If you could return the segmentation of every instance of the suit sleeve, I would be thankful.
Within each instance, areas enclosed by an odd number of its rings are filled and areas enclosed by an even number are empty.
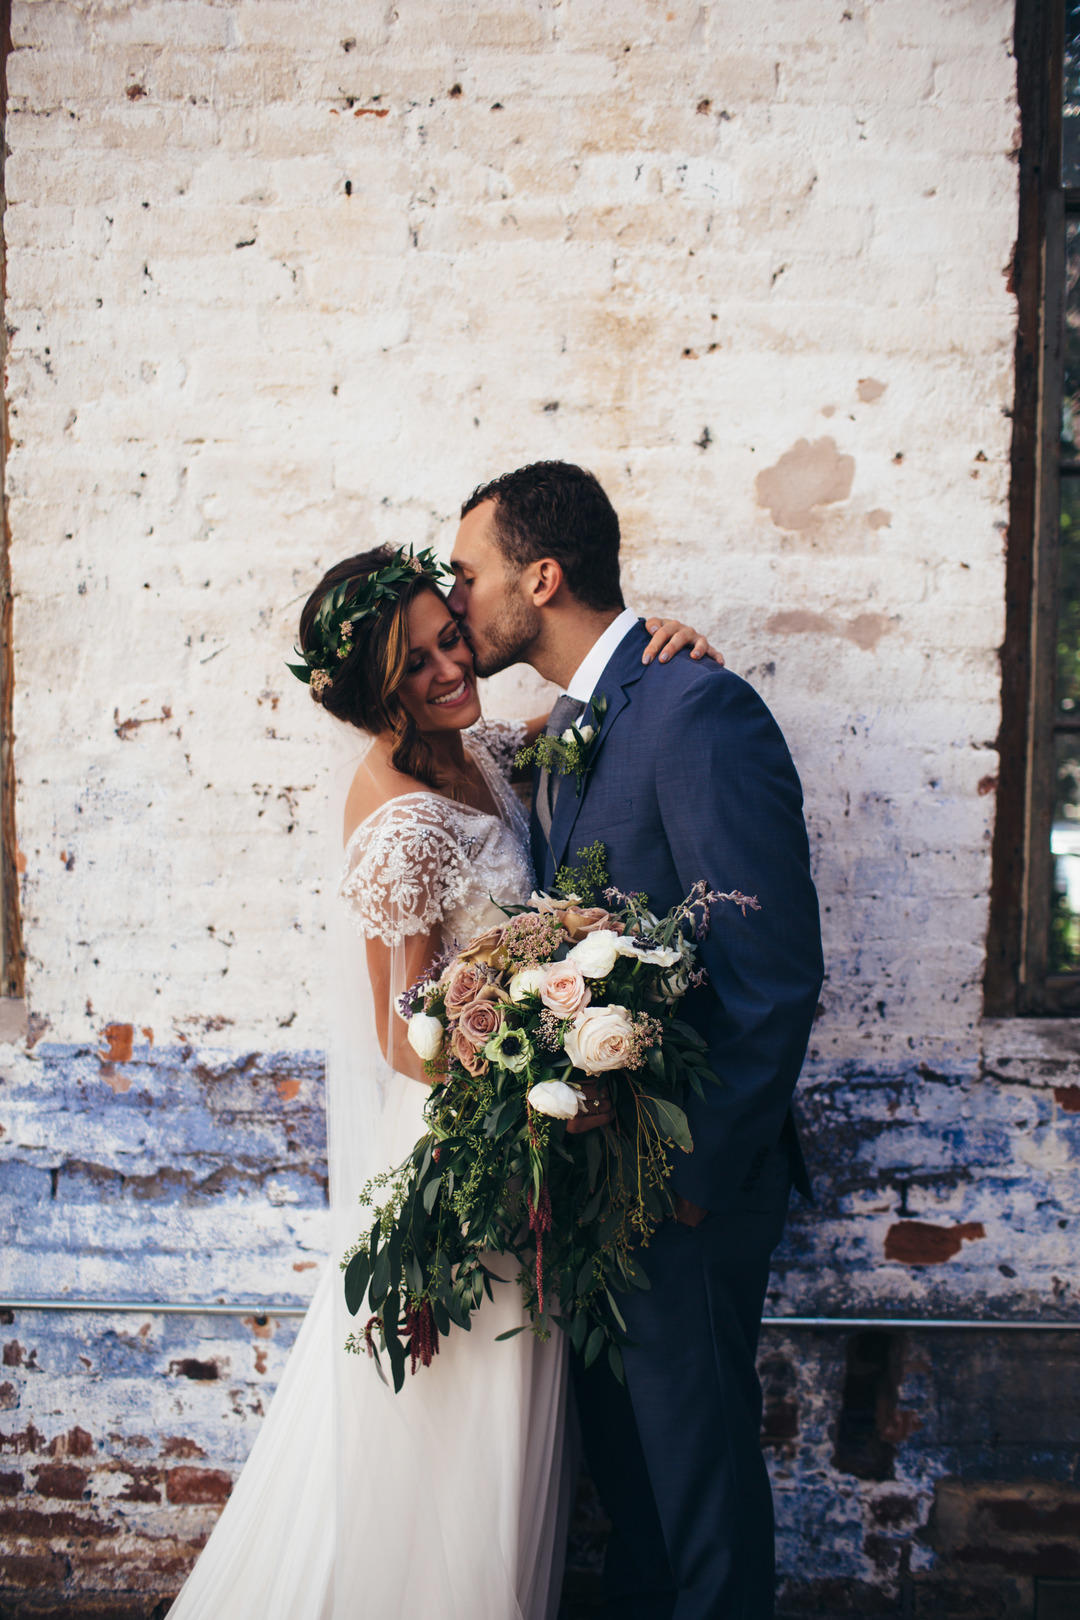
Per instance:
[[[805,1052],[822,978],[818,907],[811,878],[799,780],[778,726],[753,689],[736,678],[721,676],[696,684],[669,715],[658,753],[656,790],[666,836],[683,891],[703,877],[713,890],[755,895],[761,908],[742,915],[734,904],[716,904],[701,955],[711,983],[693,1017],[710,1044],[710,1062],[722,1086],[707,1085],[704,1103],[692,1096],[687,1107],[696,1150],[689,1158],[678,1154],[671,1185],[683,1196],[709,1209],[735,1196],[760,1152],[778,1142]]]

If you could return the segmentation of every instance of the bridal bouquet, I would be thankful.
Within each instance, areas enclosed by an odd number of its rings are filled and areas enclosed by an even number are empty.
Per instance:
[[[343,1261],[347,1307],[356,1316],[367,1299],[371,1317],[347,1347],[387,1355],[395,1390],[402,1387],[406,1363],[428,1366],[452,1324],[466,1331],[493,1279],[487,1263],[493,1254],[509,1254],[520,1264],[518,1283],[535,1332],[546,1334],[554,1321],[589,1365],[606,1349],[613,1372],[621,1377],[620,1339],[627,1331],[616,1295],[628,1289],[650,1287],[636,1255],[672,1208],[668,1185],[672,1153],[693,1150],[683,1105],[687,1092],[718,1081],[705,1064],[705,1042],[676,1012],[685,993],[705,981],[695,946],[708,927],[711,907],[722,901],[757,910],[751,896],[710,892],[702,881],[662,919],[649,912],[646,896],[605,889],[606,908],[534,893],[527,907],[506,908],[506,919],[436,966],[401,999],[410,1041],[434,1082],[424,1110],[429,1129],[400,1168],[375,1178],[360,1197],[374,1212],[373,1226]],[[574,1135],[564,1127],[584,1106],[583,1081],[606,1080],[615,1114],[611,1125]]]

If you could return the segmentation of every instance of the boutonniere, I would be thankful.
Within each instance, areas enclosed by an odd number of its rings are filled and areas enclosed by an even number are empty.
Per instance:
[[[591,700],[585,713],[578,722],[565,729],[559,737],[541,733],[532,744],[519,750],[515,758],[515,764],[519,769],[532,764],[560,776],[574,775],[576,794],[582,793],[592,762],[591,758],[608,704],[604,694],[599,694]]]

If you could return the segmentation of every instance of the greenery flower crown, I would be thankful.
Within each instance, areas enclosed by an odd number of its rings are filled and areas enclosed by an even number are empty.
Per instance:
[[[342,581],[325,594],[310,628],[307,649],[294,648],[302,663],[286,665],[296,678],[308,685],[315,701],[320,702],[332,684],[340,665],[353,650],[355,627],[364,620],[377,614],[385,604],[398,598],[421,575],[438,588],[443,577],[452,578],[452,573],[437,557],[432,547],[414,554],[412,545],[396,549],[387,565],[367,574]]]

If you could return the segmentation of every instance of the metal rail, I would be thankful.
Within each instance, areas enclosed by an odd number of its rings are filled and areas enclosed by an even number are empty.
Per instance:
[[[39,1299],[0,1297],[0,1311],[131,1313],[161,1315],[245,1316],[268,1317],[303,1317],[308,1306],[273,1302],[205,1303],[196,1301],[164,1302],[129,1300]],[[933,1318],[909,1316],[813,1316],[763,1316],[762,1327],[785,1329],[897,1329],[1011,1331],[1080,1331],[1080,1320],[974,1318]]]

